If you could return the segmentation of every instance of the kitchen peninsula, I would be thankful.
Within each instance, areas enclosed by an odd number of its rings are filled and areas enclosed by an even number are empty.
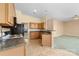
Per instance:
[[[20,37],[16,35],[12,36],[14,35],[10,36],[9,37],[8,39],[2,38],[0,38],[0,56],[24,56],[25,54],[25,43],[23,37]]]
[[[2,26],[2,30],[1,30],[2,32],[1,33],[2,35],[0,36],[0,56],[23,56],[26,55],[26,48],[25,47],[26,44],[25,44],[25,40],[23,40],[28,38],[23,37],[26,35],[24,35],[24,27],[23,27],[23,24],[16,24],[15,20],[16,21],[16,19],[14,19],[14,23],[15,25],[13,27],[9,27],[9,26]],[[9,29],[9,30],[6,30],[6,29]],[[5,29],[3,30],[3,29]],[[22,29],[23,29],[23,30]],[[4,31],[5,30],[5,31]],[[3,34],[4,33],[4,34]]]

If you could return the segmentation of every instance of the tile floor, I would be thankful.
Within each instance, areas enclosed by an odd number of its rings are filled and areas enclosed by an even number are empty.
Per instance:
[[[66,50],[60,49],[54,49],[49,47],[45,47],[41,46],[40,42],[41,44],[41,40],[40,39],[36,39],[34,40],[30,40],[30,42],[26,48],[27,52],[26,50],[27,56],[75,56],[77,55],[73,53]]]

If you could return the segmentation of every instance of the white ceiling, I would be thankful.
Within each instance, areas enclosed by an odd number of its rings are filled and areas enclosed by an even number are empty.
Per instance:
[[[79,3],[16,3],[16,9],[20,10],[25,14],[35,16],[40,18],[41,17],[46,15],[50,17],[59,19],[66,20],[74,16],[75,15],[79,15]],[[35,13],[33,13],[34,11],[35,9]]]

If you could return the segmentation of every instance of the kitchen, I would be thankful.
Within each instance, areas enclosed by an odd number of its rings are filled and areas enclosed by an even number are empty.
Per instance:
[[[26,19],[29,19],[29,22],[25,22],[26,20],[23,22],[23,21],[21,22],[19,21],[23,19],[19,19],[20,17],[18,19],[18,15],[20,15],[19,13],[17,16],[16,7],[15,9],[15,4],[9,3],[3,3],[5,4],[0,4],[0,14],[1,12],[0,16],[0,20],[1,18],[0,23],[0,27],[1,25],[0,32],[1,30],[0,34],[1,32],[0,37],[0,55],[8,55],[6,56],[11,55],[19,56],[17,55],[21,56],[20,55],[22,56],[27,55],[27,46],[31,39],[41,39],[41,43],[39,43],[43,46],[48,46],[52,47],[52,41],[51,43],[52,37],[51,33],[52,34],[51,26],[50,29],[46,28],[50,26],[46,26],[48,25],[43,21],[33,21],[35,20],[31,21],[33,20],[30,21],[30,17],[31,19],[35,19],[35,18],[27,16]],[[53,26],[52,23],[49,25]],[[47,38],[48,39],[45,38],[46,36]],[[25,18],[24,16],[23,18]]]

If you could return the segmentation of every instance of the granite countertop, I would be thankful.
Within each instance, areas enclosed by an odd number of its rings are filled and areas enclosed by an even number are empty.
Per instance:
[[[56,30],[44,29],[29,29],[29,31],[41,31],[45,32],[50,31],[48,32],[54,31]]]
[[[11,36],[11,37],[5,40],[2,38],[0,38],[0,51],[12,48],[17,48],[15,47],[22,45],[20,44],[25,44],[24,39],[23,37],[15,37]]]

